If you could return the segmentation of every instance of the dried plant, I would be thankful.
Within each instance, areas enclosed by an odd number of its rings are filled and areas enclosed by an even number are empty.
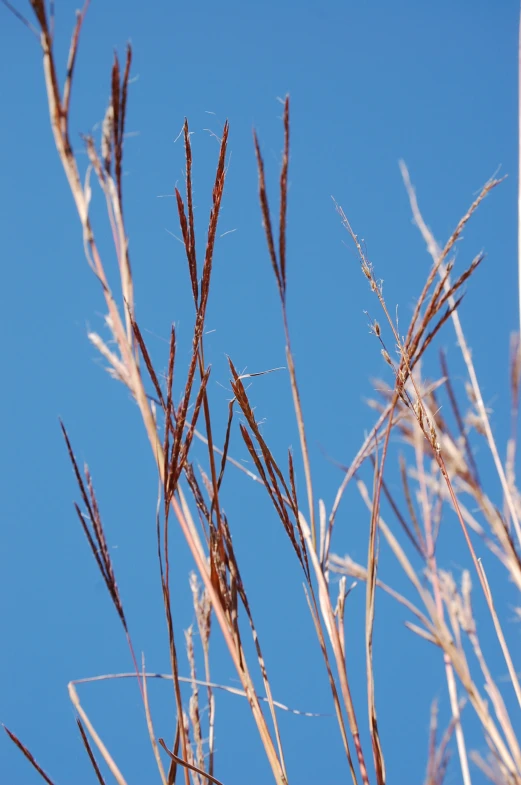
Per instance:
[[[233,399],[229,404],[224,445],[215,444],[207,387],[210,374],[204,351],[205,322],[211,288],[215,241],[227,175],[228,123],[224,127],[218,155],[203,256],[197,257],[192,176],[193,161],[188,120],[183,129],[186,176],[186,194],[174,190],[194,306],[191,354],[178,404],[172,391],[182,375],[177,366],[175,329],[171,328],[166,379],[155,367],[138,323],[125,217],[122,170],[132,50],[128,46],[123,67],[115,56],[110,79],[110,97],[98,145],[92,136],[84,139],[90,167],[105,198],[119,270],[117,295],[113,293],[89,214],[92,192],[89,178],[82,182],[69,131],[71,94],[80,34],[88,3],[78,15],[71,42],[64,86],[60,88],[54,50],[54,11],[41,0],[30,0],[36,24],[2,0],[40,39],[52,134],[80,219],[86,258],[100,284],[106,307],[110,342],[93,333],[88,336],[105,361],[108,372],[128,389],[138,407],[157,466],[160,488],[156,518],[157,551],[170,658],[170,674],[149,673],[136,660],[90,472],[80,472],[66,429],[61,425],[84,508],[74,507],[127,639],[135,671],[70,682],[69,691],[84,746],[98,782],[105,783],[97,761],[101,756],[118,785],[127,781],[81,705],[77,687],[87,681],[129,677],[137,680],[160,781],[168,785],[183,777],[186,784],[216,783],[215,690],[226,689],[247,699],[276,784],[289,782],[276,709],[288,709],[274,698],[258,631],[221,496],[223,476],[231,464],[263,485],[298,562],[327,677],[341,741],[353,783],[386,785],[385,739],[377,720],[378,675],[373,668],[373,632],[378,591],[386,592],[407,611],[409,629],[438,648],[443,659],[452,720],[439,742],[437,708],[433,706],[425,785],[441,785],[447,771],[449,744],[454,735],[464,785],[472,782],[462,709],[475,712],[491,755],[489,762],[474,754],[472,758],[493,783],[521,785],[521,744],[503,694],[511,689],[521,708],[521,690],[512,653],[478,552],[489,549],[517,589],[521,590],[521,500],[515,470],[521,359],[519,339],[512,342],[512,429],[504,463],[501,459],[458,312],[465,288],[484,258],[481,252],[454,278],[456,243],[480,204],[501,181],[489,180],[441,249],[425,223],[405,165],[401,167],[414,218],[433,261],[404,336],[399,330],[368,255],[340,205],[337,211],[356,248],[362,272],[382,313],[382,323],[372,319],[371,330],[389,370],[389,380],[378,383],[380,397],[369,402],[378,418],[350,465],[342,467],[343,479],[328,514],[325,501],[316,498],[286,303],[288,272],[286,241],[290,139],[290,102],[285,99],[277,231],[270,207],[260,141],[253,135],[259,182],[259,198],[268,251],[280,300],[287,366],[304,472],[306,507],[301,506],[293,454],[281,465],[265,439],[244,379],[229,359]],[[507,686],[496,683],[484,654],[472,604],[471,574],[464,570],[459,583],[439,562],[436,546],[444,519],[454,517],[459,522],[509,676]],[[181,675],[178,625],[172,609],[170,563],[170,524],[180,526],[197,570],[189,576],[205,678],[198,678],[192,627],[184,633],[189,676]],[[366,583],[365,634],[368,739],[363,735],[352,692],[353,674],[347,663],[344,623],[348,576]],[[366,565],[331,552],[338,509],[352,479],[368,511],[368,548]],[[440,379],[423,379],[424,358],[452,321],[468,376],[468,400],[461,400],[443,352],[440,356]],[[151,677],[172,681],[176,710],[170,745],[155,734],[146,687]],[[226,688],[211,681],[210,638],[217,624],[243,689]],[[383,537],[410,583],[412,597],[398,592],[380,578],[379,547]],[[504,498],[498,503],[483,484],[474,445],[481,441],[489,448]],[[250,471],[228,454],[235,410],[241,413],[240,433],[257,473]],[[395,434],[404,448],[398,459],[403,495],[396,495],[384,476],[396,443]],[[207,466],[200,471],[191,462],[194,437],[206,446]],[[6,732],[46,782],[53,782],[12,732]],[[455,426],[440,411],[439,396],[446,396]],[[383,518],[383,500],[397,522],[396,530]],[[244,637],[251,634],[255,656],[248,655]],[[182,683],[192,686],[188,703],[183,701]]]

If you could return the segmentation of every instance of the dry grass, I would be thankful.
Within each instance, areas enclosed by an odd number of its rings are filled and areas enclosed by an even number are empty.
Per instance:
[[[369,258],[340,206],[336,209],[358,252],[361,270],[382,313],[382,323],[374,319],[371,329],[389,369],[389,381],[379,383],[380,399],[369,402],[378,415],[373,427],[345,474],[328,515],[324,501],[316,499],[286,306],[286,222],[290,133],[290,99],[285,101],[277,231],[272,220],[259,140],[254,138],[259,178],[259,198],[268,252],[280,298],[288,369],[303,464],[307,506],[302,510],[291,450],[284,466],[278,463],[264,438],[242,376],[229,361],[233,394],[223,448],[214,443],[207,388],[210,371],[205,361],[204,328],[211,287],[214,246],[226,179],[228,124],[224,128],[217,162],[203,258],[196,255],[190,135],[185,121],[186,193],[175,192],[195,311],[191,355],[179,404],[174,402],[173,383],[183,375],[176,366],[176,334],[172,326],[166,381],[155,368],[138,323],[123,206],[122,168],[125,122],[132,55],[129,47],[123,68],[115,56],[111,81],[111,94],[99,146],[92,137],[84,139],[90,165],[105,198],[119,267],[118,298],[113,295],[89,215],[90,184],[83,185],[69,135],[69,108],[78,43],[86,8],[76,18],[63,90],[59,85],[53,47],[53,17],[42,0],[31,0],[37,27],[15,12],[40,39],[51,124],[57,150],[79,215],[87,260],[101,285],[113,349],[96,333],[88,336],[105,360],[110,374],[126,386],[137,404],[157,466],[161,490],[157,508],[157,551],[170,653],[170,674],[149,674],[136,659],[89,470],[80,471],[65,426],[63,432],[83,503],[77,514],[126,636],[135,672],[98,678],[136,678],[161,784],[216,782],[214,690],[223,688],[211,679],[210,629],[216,621],[243,689],[233,690],[247,699],[276,784],[289,782],[276,708],[286,708],[273,699],[267,667],[221,497],[223,473],[243,467],[227,453],[236,409],[242,413],[240,432],[256,469],[255,479],[263,484],[300,565],[307,599],[328,679],[340,737],[353,783],[385,785],[385,749],[377,719],[377,680],[373,665],[373,630],[378,590],[386,592],[409,612],[409,629],[441,650],[453,720],[438,742],[437,708],[433,705],[426,777],[426,785],[441,785],[446,774],[450,739],[455,736],[463,784],[470,785],[472,778],[462,713],[462,699],[472,707],[490,751],[490,761],[472,757],[493,783],[521,785],[521,745],[504,698],[510,689],[521,708],[521,691],[514,662],[478,551],[488,548],[504,569],[505,577],[521,590],[521,504],[515,476],[517,421],[521,364],[518,341],[512,347],[512,430],[505,461],[501,459],[458,312],[464,289],[484,257],[480,254],[454,279],[454,246],[481,203],[500,182],[489,180],[441,249],[424,221],[405,164],[401,169],[414,217],[433,262],[405,335],[401,336]],[[459,584],[438,562],[436,547],[442,519],[453,514],[459,522],[510,679],[505,685],[495,682],[483,653],[472,606],[471,575],[465,570]],[[192,628],[184,636],[191,676],[183,678],[179,669],[179,635],[171,604],[169,535],[171,523],[180,526],[198,571],[189,578],[204,664],[204,679],[197,678]],[[370,750],[364,744],[351,687],[356,677],[347,666],[344,627],[347,575],[366,583],[365,672]],[[331,553],[337,510],[352,480],[369,512],[367,564]],[[440,355],[440,379],[424,380],[420,363],[438,335],[452,322],[468,375],[468,400],[458,400],[446,359]],[[103,758],[117,784],[126,785],[124,776],[79,702],[78,680],[68,685],[81,736],[98,782],[104,783],[97,760]],[[169,744],[155,734],[146,688],[150,677],[172,680],[177,713]],[[378,578],[380,538],[384,537],[410,584],[410,597],[399,593]],[[488,446],[502,490],[502,512],[483,485],[473,448],[478,439]],[[384,479],[395,433],[403,447],[400,463],[403,493],[395,497]],[[194,437],[206,445],[208,472],[197,472],[190,459]],[[49,785],[52,781],[17,737],[6,732]],[[446,393],[457,431],[441,415],[438,396]],[[397,521],[393,528],[382,516],[382,495]],[[187,679],[192,688],[188,706],[183,703],[181,685]],[[255,657],[248,657],[243,636],[252,635]],[[372,487],[368,488],[361,475],[365,463],[371,471]],[[145,392],[149,382],[154,386],[155,400]],[[414,550],[414,564],[406,553],[410,544]],[[331,581],[332,572],[343,576],[336,584]],[[263,695],[254,687],[260,677]]]

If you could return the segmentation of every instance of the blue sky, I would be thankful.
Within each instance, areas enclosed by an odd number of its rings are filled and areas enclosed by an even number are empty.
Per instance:
[[[457,258],[463,267],[482,248],[488,253],[462,305],[461,315],[503,454],[508,428],[508,356],[510,332],[517,328],[516,249],[517,6],[512,2],[386,2],[382,0],[226,2],[222,4],[92,0],[82,36],[73,101],[73,143],[81,151],[80,133],[90,132],[104,116],[112,55],[130,40],[134,51],[125,155],[126,211],[139,321],[158,365],[165,367],[170,323],[176,321],[180,344],[180,369],[189,349],[192,313],[184,251],[178,241],[173,187],[183,183],[183,150],[176,138],[187,115],[193,135],[197,228],[204,235],[219,134],[227,117],[231,126],[228,182],[217,247],[206,351],[212,364],[211,402],[222,435],[230,392],[226,356],[250,373],[286,364],[276,288],[265,247],[258,205],[252,127],[258,131],[274,199],[282,146],[280,97],[290,93],[292,134],[288,227],[289,318],[308,432],[316,491],[329,510],[342,475],[324,455],[349,463],[373,419],[363,400],[372,393],[371,377],[386,374],[378,346],[368,333],[365,309],[379,315],[330,197],[335,197],[366,244],[390,305],[406,324],[430,263],[412,219],[397,164],[406,159],[426,220],[443,243],[481,186],[498,169],[509,178],[491,195],[467,230]],[[104,332],[102,294],[83,257],[80,226],[55,152],[48,122],[39,48],[31,34],[0,6],[0,62],[4,122],[0,125],[3,283],[0,292],[4,367],[0,513],[1,720],[23,739],[56,782],[93,783],[65,686],[70,679],[131,670],[126,644],[71,507],[77,493],[57,423],[63,418],[80,460],[89,461],[136,649],[145,653],[149,670],[168,670],[168,652],[155,553],[156,473],[138,414],[126,391],[108,377],[86,336],[88,329]],[[230,471],[224,485],[224,499],[264,648],[276,698],[298,709],[332,712],[323,668],[292,552],[262,490]],[[390,782],[417,783],[424,777],[430,700],[436,695],[446,720],[448,704],[441,657],[403,627],[404,616],[385,597],[378,600],[375,641],[376,686],[381,731]],[[131,783],[154,782],[154,767],[136,685],[109,682],[82,688],[85,706]],[[305,785],[345,783],[348,773],[333,717],[311,719],[280,715],[291,782]],[[270,774],[245,701],[227,694],[217,696],[217,774],[226,784],[264,785]],[[250,389],[268,439],[278,454],[298,443],[286,373],[257,378]],[[363,588],[359,586],[348,601],[348,657],[360,719],[364,728]],[[353,490],[341,508],[333,550],[365,560],[368,517]],[[188,590],[189,555],[179,535],[174,540],[174,611],[179,631],[193,622]],[[29,785],[40,780],[6,738],[0,738],[0,759],[5,783]],[[174,718],[171,688],[163,683],[150,686],[157,732],[170,739]],[[57,52],[64,64],[76,3],[62,0],[57,4]],[[236,677],[216,633],[213,643],[215,681],[236,686]],[[446,565],[457,571],[469,562],[458,537],[449,533],[444,546]],[[116,274],[99,192],[94,208],[109,270]],[[381,570],[387,582],[403,583],[389,553],[383,551]],[[443,340],[457,373],[461,366],[450,324]],[[231,454],[246,457],[237,430],[233,437]],[[470,716],[470,745],[484,748]],[[456,759],[447,782],[460,782]],[[499,679],[503,663],[492,660]]]

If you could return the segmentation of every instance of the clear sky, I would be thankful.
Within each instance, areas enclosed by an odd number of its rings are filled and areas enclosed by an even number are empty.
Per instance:
[[[134,51],[125,162],[126,208],[139,321],[159,365],[165,367],[170,322],[178,324],[181,368],[189,348],[192,311],[183,247],[179,244],[173,187],[183,183],[183,150],[178,135],[186,115],[191,125],[196,175],[197,228],[205,233],[218,136],[227,117],[231,124],[229,174],[218,241],[207,351],[212,364],[211,401],[221,432],[230,395],[226,355],[251,372],[285,365],[283,336],[274,280],[265,248],[258,205],[252,127],[259,133],[271,186],[276,186],[282,146],[280,97],[290,93],[292,134],[288,238],[289,315],[317,491],[329,510],[342,475],[326,456],[348,464],[374,419],[363,400],[372,390],[370,378],[387,373],[375,340],[369,336],[364,309],[378,311],[330,198],[333,194],[366,244],[389,304],[406,323],[431,261],[412,220],[397,164],[406,159],[427,221],[443,243],[481,186],[497,169],[510,176],[490,197],[466,232],[457,257],[463,267],[482,248],[488,253],[460,309],[503,455],[508,425],[508,342],[517,325],[516,244],[517,5],[507,1],[268,0],[183,3],[167,1],[93,0],[82,34],[73,102],[73,143],[81,150],[81,133],[90,132],[104,116],[112,55],[130,40]],[[126,644],[71,505],[78,497],[57,422],[63,418],[78,454],[91,468],[136,649],[145,653],[148,670],[168,671],[168,652],[155,551],[156,473],[136,408],[123,387],[109,378],[86,336],[89,328],[103,333],[103,296],[84,259],[80,228],[49,130],[39,45],[30,33],[0,5],[0,70],[1,76],[0,173],[2,280],[0,291],[3,361],[0,520],[1,720],[18,734],[57,783],[93,783],[65,687],[69,679],[132,670]],[[284,535],[261,489],[231,471],[223,487],[225,503],[262,640],[276,698],[296,709],[332,713],[327,683],[297,569]],[[377,702],[389,782],[423,782],[431,698],[438,697],[444,722],[449,712],[441,656],[403,627],[404,616],[387,598],[378,599],[375,637]],[[121,682],[84,686],[80,695],[130,784],[157,782],[136,684]],[[334,718],[281,717],[290,783],[339,785],[349,778]],[[247,706],[240,697],[217,695],[217,775],[227,785],[265,785],[271,776]],[[268,439],[279,454],[297,441],[287,375],[283,372],[255,379],[251,390]],[[348,657],[361,724],[366,727],[363,645],[364,590],[360,585],[347,601]],[[353,490],[341,508],[333,550],[365,561],[368,518]],[[194,621],[189,599],[187,550],[179,536],[174,539],[174,612],[179,631]],[[4,735],[0,739],[2,783],[28,785],[41,781]],[[172,691],[166,682],[149,686],[157,731],[169,740],[174,726]],[[64,64],[76,2],[57,0],[57,51]],[[214,681],[238,685],[217,633],[214,642]],[[445,565],[457,572],[469,562],[459,539],[453,551],[450,536],[444,544]],[[93,215],[99,218],[108,268],[116,272],[97,190]],[[389,553],[383,551],[381,569],[386,582],[403,582]],[[450,324],[443,341],[456,368],[459,356]],[[469,745],[486,751],[471,716]],[[237,430],[232,439],[231,454],[246,457]],[[454,758],[447,782],[461,781]],[[497,660],[494,675],[501,679],[504,665]],[[19,0],[17,7],[30,15],[29,4]]]

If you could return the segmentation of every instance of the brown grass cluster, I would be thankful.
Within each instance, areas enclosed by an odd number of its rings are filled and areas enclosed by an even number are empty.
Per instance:
[[[241,411],[240,432],[255,468],[257,481],[263,484],[300,565],[307,600],[327,674],[340,737],[353,784],[386,783],[385,751],[378,724],[373,652],[373,631],[377,589],[389,594],[409,612],[409,629],[439,649],[444,665],[453,721],[439,739],[436,704],[432,711],[425,784],[441,785],[447,768],[449,742],[455,737],[463,784],[471,785],[470,755],[495,785],[521,785],[521,748],[519,734],[505,704],[505,690],[512,691],[521,708],[521,691],[516,668],[478,550],[488,548],[504,568],[506,578],[521,590],[521,503],[515,475],[518,404],[521,365],[518,341],[512,346],[512,428],[505,461],[501,459],[458,312],[465,287],[484,257],[480,253],[457,278],[453,278],[455,244],[483,199],[500,183],[496,178],[488,181],[441,249],[423,219],[405,164],[401,169],[415,221],[433,259],[405,336],[401,336],[370,260],[340,205],[336,209],[358,252],[361,269],[382,313],[382,323],[373,319],[371,329],[389,368],[389,380],[379,382],[380,396],[369,403],[376,413],[375,424],[351,464],[343,468],[343,479],[328,515],[324,502],[315,498],[306,432],[286,310],[286,221],[290,143],[290,103],[285,100],[277,230],[270,207],[260,144],[255,135],[261,214],[282,311],[288,371],[304,469],[306,508],[298,497],[294,461],[290,450],[285,465],[278,463],[263,434],[243,376],[229,360],[233,400],[230,404],[224,446],[215,445],[207,389],[210,370],[205,360],[204,327],[211,287],[214,249],[226,178],[228,124],[224,128],[218,157],[203,258],[196,256],[190,132],[185,121],[186,192],[175,195],[194,304],[192,350],[182,393],[176,403],[172,383],[181,376],[176,363],[176,334],[172,325],[166,379],[155,369],[138,322],[123,205],[122,167],[132,52],[128,47],[124,67],[114,57],[109,105],[103,123],[100,145],[91,137],[84,139],[90,165],[105,198],[119,267],[118,296],[113,295],[89,213],[91,186],[82,182],[69,134],[69,107],[79,37],[86,9],[79,13],[72,38],[64,86],[60,89],[53,47],[53,17],[43,0],[30,0],[37,25],[15,12],[40,39],[51,124],[57,150],[79,215],[87,260],[100,284],[107,311],[110,345],[94,332],[88,336],[105,360],[110,374],[128,388],[140,412],[160,478],[161,496],[157,511],[157,550],[170,652],[170,674],[150,674],[137,661],[109,553],[106,536],[88,467],[81,473],[65,426],[61,426],[84,506],[75,509],[128,641],[135,672],[102,677],[137,679],[161,785],[215,782],[215,689],[227,689],[247,699],[276,784],[289,782],[276,709],[286,709],[274,699],[264,656],[220,494],[223,477],[230,464],[243,468],[228,453],[235,411]],[[436,546],[443,516],[454,515],[461,527],[510,680],[498,685],[483,654],[473,610],[470,572],[464,571],[459,582],[438,564]],[[197,569],[189,578],[204,664],[204,679],[197,678],[192,627],[183,636],[191,674],[184,678],[179,671],[180,636],[172,612],[169,554],[170,525],[180,526]],[[355,708],[351,687],[354,676],[347,665],[344,622],[348,577],[366,583],[365,633],[367,712],[371,749],[365,748],[360,728],[360,707]],[[368,559],[364,565],[332,553],[334,526],[340,503],[349,483],[355,484],[369,512]],[[436,336],[452,321],[467,372],[467,400],[458,400],[445,355],[440,355],[440,378],[423,379],[421,362]],[[128,782],[81,705],[77,689],[82,679],[68,685],[80,733],[98,782],[105,783],[97,761],[102,757],[118,785]],[[152,677],[172,680],[178,717],[169,742],[156,737],[147,695],[147,683]],[[211,679],[210,631],[217,624],[243,689],[223,688]],[[406,597],[378,579],[379,540],[384,537],[408,581],[410,592]],[[502,508],[487,494],[474,453],[474,438],[488,445],[502,490]],[[487,760],[468,752],[462,710],[464,702],[474,711],[491,754]],[[398,496],[391,491],[384,477],[393,433],[405,447],[400,459],[402,489]],[[194,437],[206,444],[208,472],[196,470],[190,458]],[[53,782],[13,732],[6,732],[48,784]],[[453,430],[440,410],[439,395],[445,389],[457,428]],[[395,519],[393,526],[380,514],[383,495]],[[252,635],[256,657],[247,656],[244,635]],[[373,484],[367,487],[360,470],[368,462]],[[189,704],[183,702],[181,683],[191,683]],[[414,546],[416,564],[407,557],[406,543]],[[254,686],[260,675],[262,695]],[[151,382],[155,397],[146,393]]]

